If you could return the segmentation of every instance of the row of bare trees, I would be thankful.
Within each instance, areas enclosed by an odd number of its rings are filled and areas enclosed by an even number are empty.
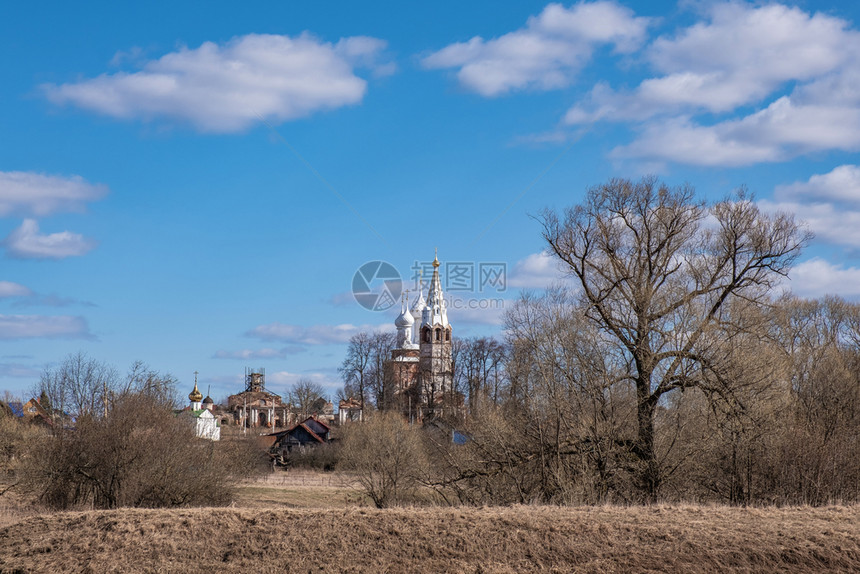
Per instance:
[[[736,333],[721,347],[720,379],[682,389],[660,401],[654,412],[654,469],[645,468],[635,446],[638,429],[638,398],[633,385],[626,377],[627,362],[616,346],[587,320],[576,295],[564,289],[552,289],[540,295],[525,295],[507,314],[507,338],[500,403],[484,402],[463,422],[471,440],[464,446],[437,445],[438,487],[455,489],[461,500],[474,503],[553,502],[563,503],[636,502],[655,500],[717,501],[735,504],[816,504],[860,500],[860,305],[831,297],[816,301],[783,298],[757,310],[745,309],[744,333]],[[660,486],[655,493],[645,489],[642,472],[657,472]]]
[[[860,306],[834,297],[808,302],[782,293],[785,277],[810,236],[790,215],[763,212],[743,189],[713,204],[698,200],[690,186],[671,188],[650,177],[640,181],[614,180],[590,190],[583,203],[560,214],[547,210],[541,218],[547,249],[570,275],[567,284],[524,296],[506,313],[504,341],[482,338],[455,341],[455,387],[465,400],[461,419],[448,422],[470,437],[464,446],[431,439],[434,463],[424,481],[446,496],[473,503],[556,502],[560,503],[651,502],[658,500],[722,501],[734,504],[787,503],[817,504],[860,500]]]
[[[141,361],[134,362],[124,378],[115,368],[82,352],[78,352],[69,355],[58,364],[44,370],[37,385],[33,390],[33,395],[40,397],[41,404],[56,418],[63,416],[76,417],[104,416],[118,398],[133,392],[147,396],[166,408],[174,408],[181,402],[176,387],[177,380],[171,375],[158,373]]]
[[[715,500],[733,503],[819,503],[860,500],[860,379],[860,306],[833,297],[811,302],[780,295],[776,289],[810,236],[788,215],[763,213],[743,191],[711,206],[696,200],[690,187],[671,188],[647,178],[639,182],[616,180],[590,190],[585,202],[559,215],[547,211],[542,218],[547,247],[570,273],[571,285],[525,296],[506,314],[503,401],[489,411],[470,403],[471,443],[453,456],[448,448],[446,473],[440,485],[453,485],[465,500],[525,502],[533,500],[569,502],[684,500]]]
[[[395,343],[394,333],[382,332],[360,332],[350,338],[346,356],[338,370],[345,385],[338,392],[337,399],[356,398],[363,407],[376,407],[383,409],[394,400],[394,390],[384,375],[384,363],[390,358],[391,350]]]

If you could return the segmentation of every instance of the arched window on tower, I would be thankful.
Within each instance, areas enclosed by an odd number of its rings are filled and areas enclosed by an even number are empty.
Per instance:
[[[430,343],[431,341],[431,333],[430,329],[425,329],[424,333],[425,335],[424,340],[425,338],[425,342]]]
[[[450,330],[446,330],[445,340],[449,342],[450,342],[451,338],[450,340],[451,333]]]
[[[438,327],[435,331],[435,337],[436,341],[441,341],[441,329],[438,329]]]

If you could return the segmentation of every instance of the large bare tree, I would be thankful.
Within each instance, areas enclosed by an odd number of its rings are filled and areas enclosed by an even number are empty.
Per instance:
[[[661,398],[673,391],[707,384],[717,391],[732,386],[711,354],[714,346],[731,329],[732,315],[726,311],[735,299],[758,305],[768,302],[768,292],[787,272],[810,235],[787,214],[764,214],[743,189],[722,201],[710,205],[696,199],[691,186],[669,187],[652,177],[636,181],[616,179],[590,189],[584,202],[559,214],[548,209],[542,215],[543,233],[549,251],[562,261],[579,286],[588,318],[616,341],[628,361],[624,379],[633,384],[637,399],[637,433],[630,450],[639,462],[639,485],[648,500],[656,500],[662,476],[655,450],[655,414]]]

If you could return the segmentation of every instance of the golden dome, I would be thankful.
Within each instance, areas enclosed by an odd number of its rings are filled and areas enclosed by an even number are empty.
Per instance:
[[[189,400],[193,402],[198,402],[202,401],[203,397],[202,393],[198,390],[197,383],[195,382],[194,390],[189,394]]]

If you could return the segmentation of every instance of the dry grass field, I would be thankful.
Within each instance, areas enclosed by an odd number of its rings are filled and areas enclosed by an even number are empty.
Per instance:
[[[566,508],[531,506],[504,508],[406,508],[379,510],[368,508],[342,478],[298,473],[243,485],[235,507],[164,510],[133,509],[35,514],[23,510],[13,516],[6,507],[0,523],[0,572],[433,572],[860,572],[860,507],[756,509],[688,506]]]
[[[330,509],[365,504],[363,495],[352,485],[352,481],[340,474],[301,470],[292,470],[288,472],[276,472],[259,479],[241,483],[233,506],[243,508],[288,509],[305,508]]]

